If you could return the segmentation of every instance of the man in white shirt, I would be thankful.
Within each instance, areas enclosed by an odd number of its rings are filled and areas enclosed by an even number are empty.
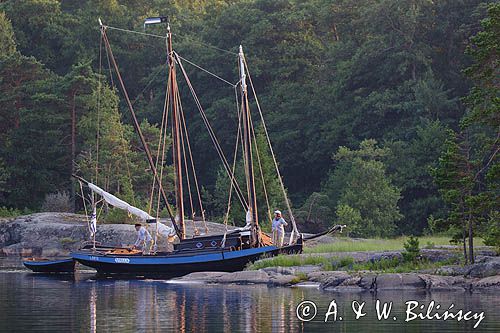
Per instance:
[[[277,210],[274,212],[275,216],[272,222],[272,236],[273,244],[278,247],[282,247],[283,246],[284,234],[285,232],[283,227],[288,225],[286,221],[282,218],[281,213],[281,211]]]
[[[145,254],[148,254],[151,246],[152,240],[152,238],[150,234],[145,227],[144,227],[140,224],[138,223],[134,225],[137,232],[137,239],[133,247],[134,249],[138,249],[142,250]]]

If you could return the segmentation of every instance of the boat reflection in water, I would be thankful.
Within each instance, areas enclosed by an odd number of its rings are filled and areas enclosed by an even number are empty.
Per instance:
[[[453,302],[456,308],[485,312],[485,319],[475,331],[500,332],[500,296],[496,293],[478,293],[448,292],[434,293],[403,291],[390,291],[375,293],[337,293],[322,291],[312,288],[274,288],[261,285],[213,285],[175,284],[167,280],[102,279],[91,273],[77,272],[74,276],[61,278],[17,271],[5,272],[0,271],[0,332],[48,331],[53,332],[223,332],[307,332],[320,331],[363,332],[367,331],[380,332],[472,332],[473,322],[421,320],[404,323],[405,301],[414,300],[427,305],[433,300],[446,308]],[[318,314],[313,321],[302,323],[296,317],[295,308],[304,300],[311,300],[317,304]],[[383,302],[394,302],[391,314],[399,320],[376,320],[375,303],[378,298]],[[342,321],[324,323],[324,316],[333,298],[338,305],[338,315],[344,317]],[[355,320],[351,305],[353,300],[364,302],[367,315],[359,320]]]
[[[277,333],[299,331],[299,326],[294,317],[295,313],[295,301],[297,291],[269,288],[262,286],[245,286],[231,285],[223,286],[172,284],[165,281],[141,280],[131,280],[113,281],[98,280],[86,282],[92,284],[88,295],[90,307],[89,316],[89,330],[95,332],[119,329],[125,331],[162,332],[166,331],[185,332],[251,332],[257,328],[261,331]]]

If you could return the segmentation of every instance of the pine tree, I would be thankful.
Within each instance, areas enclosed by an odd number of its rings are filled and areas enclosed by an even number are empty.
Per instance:
[[[114,91],[107,87],[101,85],[101,91],[96,90],[89,98],[88,105],[88,111],[83,115],[78,123],[78,130],[83,142],[83,147],[79,157],[78,166],[79,173],[85,178],[128,202],[135,203],[131,174],[131,150],[129,138],[130,127],[122,124],[118,106],[118,98]],[[108,220],[125,222],[126,218],[125,213],[114,212]]]
[[[498,80],[500,73],[498,57],[500,45],[500,4],[491,4],[488,10],[488,18],[482,21],[483,31],[479,32],[473,39],[468,51],[474,61],[473,65],[466,70],[467,74],[474,80],[474,86],[469,94],[464,100],[469,109],[463,118],[458,132],[450,132],[446,150],[442,156],[438,168],[434,171],[436,180],[445,199],[450,204],[449,224],[460,220],[464,230],[463,234],[464,252],[466,235],[468,239],[468,260],[474,264],[474,252],[473,241],[477,226],[487,223],[486,232],[495,231],[496,218],[498,214],[498,203],[500,184],[500,166],[499,162],[500,140],[500,99],[499,95],[500,87]]]
[[[12,26],[10,20],[8,19],[3,11],[0,11],[0,59],[3,59],[12,55],[16,52],[16,46],[14,34]]]

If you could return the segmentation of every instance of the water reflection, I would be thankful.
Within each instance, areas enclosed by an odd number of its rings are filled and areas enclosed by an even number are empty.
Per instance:
[[[92,284],[90,290],[90,303],[89,301],[90,307],[90,332],[92,333],[96,333],[97,331],[97,305],[96,307],[97,301],[97,292],[95,284]]]
[[[0,272],[0,331],[37,331],[66,332],[70,331],[93,332],[163,332],[167,331],[184,332],[291,332],[328,331],[351,332],[356,331],[385,332],[467,332],[472,330],[473,322],[416,321],[404,324],[404,302],[413,299],[428,304],[432,299],[447,307],[451,302],[458,308],[486,311],[486,319],[476,331],[500,332],[500,294],[467,294],[462,292],[428,293],[390,292],[375,294],[328,293],[313,289],[285,288],[269,288],[265,286],[215,285],[180,285],[161,280],[129,280],[97,279],[93,274],[77,274],[73,277],[56,277],[16,272]],[[310,322],[302,323],[296,319],[296,306],[303,300],[313,300],[317,304],[318,316]],[[398,321],[376,319],[374,303],[377,299],[394,302],[392,315],[398,317]],[[333,298],[338,304],[338,314],[344,320],[324,323],[324,316]],[[350,307],[352,300],[364,301],[367,315],[356,321]]]

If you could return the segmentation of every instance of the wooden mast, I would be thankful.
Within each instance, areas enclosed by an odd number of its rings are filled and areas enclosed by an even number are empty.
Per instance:
[[[251,118],[249,108],[244,61],[244,56],[242,47],[240,44],[239,51],[240,85],[241,89],[241,104],[243,128],[244,158],[248,200],[248,214],[251,219],[252,243],[253,246],[259,245],[260,241],[260,233],[258,221],[258,214],[255,187],[255,182],[253,166],[252,147],[252,133]]]
[[[101,29],[101,33],[107,49],[109,53],[111,62],[115,70],[117,76],[129,109],[132,117],[134,127],[136,131],[139,136],[140,140],[146,154],[147,159],[154,177],[159,187],[161,194],[163,200],[168,212],[170,218],[174,227],[179,238],[181,238],[181,231],[176,223],[173,213],[167,199],[167,196],[161,183],[156,168],[155,164],[153,161],[152,156],[146,141],[144,137],[135,113],[127,91],[123,81],[117,64],[107,37],[106,30],[106,25],[105,27],[99,17],[99,22]],[[160,18],[161,22],[163,22],[163,18]]]
[[[172,39],[172,34],[168,23],[167,30],[167,46],[169,65],[170,89],[170,99],[172,106],[172,117],[173,159],[175,174],[176,198],[176,206],[177,210],[176,215],[176,220],[180,229],[180,238],[184,240],[185,236],[184,209],[183,196],[183,191],[181,149],[181,141],[180,137],[181,133],[180,120],[178,106],[175,61],[173,56]]]

